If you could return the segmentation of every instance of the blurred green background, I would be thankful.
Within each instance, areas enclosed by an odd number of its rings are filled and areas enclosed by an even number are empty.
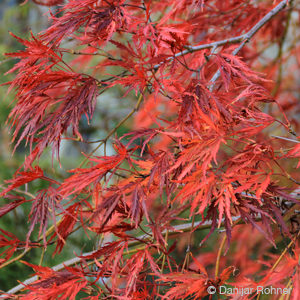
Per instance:
[[[47,28],[51,21],[48,17],[50,9],[52,13],[58,12],[58,7],[47,7],[39,6],[30,1],[23,5],[24,0],[0,0],[0,84],[6,83],[14,79],[15,74],[4,74],[14,66],[17,60],[5,57],[5,53],[16,52],[25,48],[8,33],[11,32],[24,39],[30,38],[30,32],[36,34]],[[107,132],[130,112],[136,101],[136,95],[130,92],[125,98],[117,87],[100,96],[97,101],[102,102],[97,105],[90,127],[87,123],[86,119],[82,118],[80,125],[82,137],[86,140],[98,140],[106,136]],[[23,164],[25,156],[29,154],[28,147],[22,142],[13,155],[14,145],[11,141],[13,132],[7,122],[10,111],[14,104],[14,91],[7,93],[9,85],[1,85],[0,90],[1,97],[0,106],[0,190],[6,187],[5,180],[11,179],[16,171]],[[40,159],[39,164],[47,176],[59,180],[65,178],[68,173],[66,171],[77,167],[84,158],[82,152],[88,153],[97,145],[69,140],[62,140],[60,155],[61,166],[55,158],[52,163],[51,149],[47,149]],[[73,257],[75,252],[78,254],[93,250],[95,240],[91,233],[89,239],[83,231],[79,230],[68,238],[68,247],[65,247],[61,254],[54,257],[51,255],[55,246],[48,247],[43,260],[43,266],[53,266]],[[28,216],[32,203],[24,203],[0,219],[0,228],[14,234],[20,241],[25,241],[28,228]],[[33,273],[32,269],[18,261],[0,270],[0,290],[6,291],[18,284],[18,280],[22,281],[28,278]],[[47,187],[44,182],[38,180],[19,188],[22,190],[27,189],[35,196],[39,190]],[[33,249],[21,259],[39,265],[42,249]],[[117,130],[116,135],[120,136],[129,130],[128,125],[133,124],[131,119]],[[105,154],[110,155],[114,152],[111,142],[107,142]],[[31,236],[31,242],[37,237],[39,224],[37,225]],[[10,201],[0,198],[0,206],[4,205]],[[104,148],[97,150],[96,155],[104,155]],[[93,69],[87,68],[84,72],[91,74]],[[72,59],[66,55],[66,60]],[[21,249],[17,254],[22,253]]]
[[[9,33],[9,31],[22,38],[29,38],[31,30],[35,34],[39,33],[50,24],[49,15],[49,8],[36,5],[30,1],[24,5],[21,5],[25,0],[0,0],[0,84],[8,82],[12,80],[15,74],[5,74],[8,70],[12,68],[17,61],[16,59],[7,58],[4,54],[21,50],[24,46],[17,42]],[[14,146],[11,142],[12,133],[6,121],[14,101],[14,92],[7,93],[8,85],[0,86],[1,101],[0,102],[0,189],[6,187],[5,180],[11,179],[16,170],[23,164],[25,155],[28,155],[28,148],[23,143],[17,148],[16,152],[12,155]],[[91,147],[83,143],[68,141],[62,145],[61,157],[62,167],[54,160],[53,167],[50,150],[46,150],[40,161],[40,165],[50,177],[57,178],[63,178],[66,174],[65,170],[76,167],[82,160],[81,151],[88,151]],[[70,246],[68,249],[64,249],[61,255],[53,258],[51,254],[54,246],[47,249],[44,259],[44,265],[53,266],[74,256],[74,252],[79,253],[92,250],[94,242],[91,236],[89,240],[83,232],[78,231],[68,239]],[[25,241],[28,224],[28,214],[30,210],[31,203],[26,203],[11,212],[0,219],[0,228],[6,231],[11,232],[21,240]],[[0,269],[0,290],[6,291],[14,286],[18,284],[17,280],[25,280],[33,273],[32,269],[28,267],[20,262],[16,262],[4,268]],[[104,105],[95,114],[96,118],[95,122],[100,121],[102,128],[110,127],[111,124],[104,124],[109,121],[104,118],[109,108]],[[90,128],[83,122],[82,126],[83,130],[83,137],[91,139],[97,139],[102,132],[96,129]],[[23,259],[34,264],[38,264],[41,256],[41,249],[32,249]],[[38,181],[31,184],[28,189],[33,194],[46,187],[44,183]],[[9,201],[1,198],[0,203],[0,207]],[[35,238],[38,227],[33,232],[31,240]],[[118,116],[114,117],[109,122],[117,122]],[[53,6],[50,11],[55,12],[58,8]],[[24,186],[20,188],[24,190]]]
[[[25,5],[20,5],[25,1],[21,0],[1,0],[0,5],[0,84],[8,82],[13,78],[14,74],[4,74],[16,63],[15,59],[7,58],[3,53],[15,52],[22,49],[23,45],[19,44],[8,32],[12,32],[16,35],[22,38],[28,38],[31,32],[36,33],[44,29],[47,25],[49,21],[46,15],[48,8],[41,7],[29,2]],[[11,133],[9,129],[9,125],[5,123],[8,117],[14,97],[14,93],[7,94],[8,85],[0,86],[0,95],[1,95],[0,108],[0,188],[3,188],[3,182],[8,179],[12,178],[13,174],[23,162],[26,154],[27,150],[22,144],[12,156],[12,150],[14,146],[11,142]],[[21,240],[26,239],[27,221],[27,217],[30,210],[30,204],[20,207],[0,219],[0,228],[13,233]],[[16,280],[23,280],[29,277],[33,270],[22,263],[18,262],[0,270],[0,289],[5,291],[19,283]],[[39,249],[33,249],[23,258],[33,263],[38,264],[41,250]],[[61,262],[52,257],[46,253],[45,259],[49,264],[53,265]],[[33,193],[42,188],[42,183],[38,183],[30,187]],[[43,164],[51,169],[51,157],[42,160]],[[75,248],[82,247],[84,243],[76,247],[76,240],[72,240]],[[0,200],[1,206],[7,202],[3,198]],[[64,253],[65,259],[69,258],[69,253]]]

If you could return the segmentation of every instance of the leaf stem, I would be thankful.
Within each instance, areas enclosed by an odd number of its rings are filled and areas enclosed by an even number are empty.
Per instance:
[[[258,22],[245,34],[215,42],[196,46],[185,46],[186,50],[177,53],[169,57],[164,61],[154,66],[153,69],[157,69],[166,61],[171,61],[178,57],[204,49],[213,48],[221,46],[232,43],[238,43],[242,42],[238,48],[233,51],[233,55],[236,55],[250,40],[259,30],[279,12],[286,7],[288,1],[283,0],[274,8],[268,13]],[[212,83],[216,81],[220,74],[216,75],[218,71],[212,79]]]
[[[287,252],[290,248],[296,241],[299,235],[300,235],[300,231],[299,230],[295,236],[286,247],[274,264],[270,270],[269,271],[267,275],[267,276],[273,272],[277,267]],[[257,299],[255,300],[259,300],[261,295],[261,293],[260,291],[257,295]]]
[[[217,255],[215,270],[215,279],[217,279],[219,274],[220,259],[221,257],[222,251],[224,247],[227,237],[227,235],[225,234],[221,242]]]
[[[83,166],[92,155],[104,144],[108,141],[108,140],[118,129],[120,127],[138,110],[142,102],[143,98],[143,94],[145,90],[144,88],[143,92],[141,92],[137,102],[134,108],[112,129],[107,135],[104,139],[98,141],[100,142],[97,147],[92,150],[81,163],[80,162],[79,168]]]
[[[31,248],[27,248],[29,249],[24,250],[22,253],[8,261],[7,261],[0,265],[0,269],[1,269],[12,263],[21,259],[25,254],[31,250]]]
[[[190,230],[194,226],[196,230],[204,230],[210,228],[212,221],[208,221],[204,222],[200,221],[193,224],[191,223],[175,225],[173,226],[174,230],[168,230],[168,239],[170,236],[178,234],[179,230],[185,232]],[[51,268],[55,271],[63,270],[66,266],[71,266],[79,263],[82,259],[79,257],[75,257],[64,262]],[[34,276],[22,282],[24,283],[16,286],[8,291],[7,294],[14,294],[20,291],[24,288],[24,284],[26,285],[31,284],[38,280],[38,276]],[[141,235],[137,241],[130,242],[129,245],[131,248],[136,246],[140,244],[142,239],[145,242],[147,242],[148,235]],[[84,253],[80,256],[87,256],[92,255],[98,250],[95,250],[90,252]],[[133,251],[137,251],[138,248],[128,251],[128,254],[134,253]],[[22,257],[27,253],[25,253],[20,257],[15,257],[14,262]],[[231,218],[234,220],[239,220],[240,216]],[[221,225],[224,225],[223,221]],[[201,226],[200,223],[204,223]],[[162,232],[166,233],[167,231]],[[9,263],[8,264],[12,263],[12,261]],[[29,249],[26,250],[29,251]],[[145,246],[140,246],[143,247]],[[0,298],[1,300],[1,295]]]

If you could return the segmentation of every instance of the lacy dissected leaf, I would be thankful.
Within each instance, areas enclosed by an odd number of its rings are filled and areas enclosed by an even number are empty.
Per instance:
[[[96,259],[102,257],[100,256],[104,256],[106,257],[114,255],[118,250],[120,250],[123,245],[124,242],[119,240],[120,241],[111,242],[106,244],[99,249],[95,251],[91,254],[80,256],[79,257],[83,259]]]
[[[67,36],[80,32],[80,28],[85,27],[85,33],[76,37],[78,39],[87,44],[91,42],[99,42],[110,39],[115,31],[121,28],[125,28],[130,18],[125,9],[120,5],[125,1],[117,1],[117,3],[111,3],[104,1],[99,2],[98,0],[86,0],[82,1],[70,1],[63,7],[64,15],[57,17],[53,16],[54,23],[42,34],[42,39],[53,43],[58,44]]]
[[[100,182],[109,171],[114,170],[128,157],[127,149],[120,143],[115,145],[115,149],[118,154],[113,156],[93,157],[89,158],[90,162],[97,164],[92,167],[84,169],[79,168],[69,171],[75,174],[68,178],[64,181],[59,189],[60,194],[66,197],[72,194],[76,193],[81,192],[87,187],[92,184],[96,185],[96,184]]]
[[[98,205],[93,214],[93,218],[99,225],[97,229],[96,229],[98,233],[103,232],[105,232],[104,227],[111,219],[113,215],[121,209],[122,212],[122,209],[120,203],[122,203],[123,197],[122,193],[119,192],[121,191],[113,191],[112,193],[108,193],[102,200],[100,204]]]
[[[27,49],[12,53],[7,53],[4,55],[22,59],[11,69],[6,73],[11,73],[18,70],[19,74],[15,80],[11,82],[10,90],[13,88],[18,86],[17,83],[21,83],[21,79],[31,82],[30,77],[30,71],[40,72],[41,73],[45,71],[52,66],[62,61],[61,56],[56,53],[51,45],[45,43],[31,33],[31,40],[25,40],[17,36],[12,33],[9,33],[27,48]]]
[[[223,53],[215,55],[217,64],[221,74],[221,76],[225,85],[226,90],[230,89],[229,88],[229,84],[232,83],[234,78],[239,78],[246,82],[250,84],[253,82],[262,80],[261,74],[250,69],[247,64],[242,61],[240,57],[229,54]]]
[[[9,260],[12,255],[13,255],[20,243],[20,240],[15,236],[11,233],[0,228],[0,248],[7,248],[1,252],[0,255],[0,265],[4,263],[8,260]]]
[[[88,76],[81,74],[50,70],[39,72],[35,72],[30,69],[26,71],[21,71],[13,82],[18,88],[17,96],[18,100],[16,105],[10,114],[11,123],[15,128],[13,140],[17,140],[16,147],[25,139],[31,146],[34,141],[39,145],[35,148],[39,151],[34,157],[39,157],[46,146],[51,145],[58,155],[61,137],[71,126],[73,135],[81,139],[81,135],[79,131],[79,121],[84,114],[88,120],[92,117],[95,108],[97,92],[97,85],[96,80]]]
[[[174,286],[169,289],[165,296],[168,299],[183,299],[187,297],[194,297],[200,299],[204,297],[208,294],[207,291],[207,284],[206,286],[207,278],[205,275],[192,272],[187,272],[183,274],[181,273],[173,273],[164,277],[164,282],[171,282],[175,283]]]
[[[193,171],[196,169],[201,170],[204,178],[209,168],[211,168],[211,164],[213,163],[217,164],[217,155],[220,145],[225,142],[221,137],[213,137],[204,141],[197,139],[184,141],[184,149],[180,152],[176,161],[173,165],[168,172],[181,168],[181,172],[177,178],[179,180],[183,179]]]
[[[26,171],[22,172],[18,171],[15,175],[15,178],[10,180],[7,180],[6,183],[10,184],[9,186],[0,193],[0,196],[2,196],[9,192],[10,191],[18,187],[33,181],[44,176],[43,171],[39,166],[35,166],[34,168],[29,171]]]
[[[144,251],[140,251],[135,254],[128,260],[127,259],[126,265],[124,268],[123,272],[125,272],[128,274],[126,286],[125,291],[125,296],[128,296],[135,292],[137,288],[137,283],[139,279],[139,276],[144,267],[145,259],[145,253]]]
[[[295,145],[292,150],[291,150],[285,155],[288,157],[299,157],[300,155],[300,143],[298,143],[297,145],[296,143],[296,147]],[[300,160],[297,165],[297,169],[298,168],[300,167]]]
[[[87,286],[88,282],[79,269],[73,268],[68,268],[65,270],[59,271],[55,271],[51,268],[38,266],[25,262],[22,262],[34,269],[36,273],[41,279],[34,283],[26,286],[26,289],[30,291],[26,294],[21,295],[20,299],[28,300],[31,299],[41,299],[45,300],[64,299],[75,299],[77,294]]]
[[[221,285],[225,283],[228,280],[234,269],[234,267],[230,266],[222,271],[219,277],[214,280],[210,279],[204,267],[198,260],[193,257],[195,263],[196,269],[195,271],[187,271],[182,273],[176,272],[161,276],[162,280],[165,282],[173,282],[173,285],[164,296],[167,299],[183,299],[192,297],[194,299],[201,299],[209,294],[207,290],[209,286],[213,286],[217,289]]]
[[[93,219],[99,226],[94,228],[98,233],[108,231],[105,227],[109,221],[111,223],[107,225],[114,231],[117,230],[117,233],[122,228],[121,223],[122,225],[121,219],[130,218],[131,222],[130,224],[123,223],[124,228],[137,228],[142,221],[144,214],[149,221],[149,215],[147,205],[148,195],[146,195],[141,183],[144,179],[140,179],[135,182],[132,182],[118,186],[111,186],[101,198],[93,214]],[[116,219],[112,220],[113,216]]]
[[[0,218],[16,208],[17,207],[24,203],[30,201],[25,199],[25,198],[21,196],[17,196],[8,194],[8,195],[5,196],[6,199],[13,200],[15,200],[13,201],[12,201],[0,207]],[[13,199],[18,199],[16,200]]]
[[[58,5],[63,3],[63,0],[31,0],[35,3],[39,5],[47,6],[51,6]]]
[[[190,123],[191,120],[195,120],[199,119],[211,127],[216,130],[216,121],[221,119],[221,118],[228,122],[232,121],[232,117],[229,111],[226,107],[226,103],[221,103],[225,100],[220,98],[214,93],[210,92],[204,83],[192,80],[187,89],[183,94],[179,115],[179,121],[181,122]]]
[[[137,227],[140,222],[141,222],[142,214],[143,210],[145,210],[147,212],[145,201],[146,196],[144,191],[142,187],[138,185],[137,185],[132,194],[132,199],[129,213],[132,220],[133,221],[134,221]],[[149,221],[149,216],[148,219]]]
[[[210,161],[208,158],[199,160],[200,164],[196,163],[192,164],[192,156],[187,157],[183,156],[179,157],[178,162],[171,169],[178,166],[179,163],[184,157],[188,167],[182,168],[182,173],[178,178],[184,185],[178,194],[176,198],[180,199],[181,203],[191,203],[191,210],[203,215],[209,207],[205,220],[214,219],[211,230],[214,230],[216,225],[220,226],[223,221],[228,235],[227,241],[229,242],[231,233],[232,219],[232,215],[236,215],[237,209],[245,222],[249,222],[257,229],[264,234],[271,243],[274,243],[271,233],[270,224],[275,218],[286,234],[288,231],[280,212],[276,206],[276,193],[269,194],[267,190],[272,183],[271,176],[272,172],[271,165],[274,155],[272,149],[263,145],[255,144],[247,146],[239,153],[229,159],[226,163],[227,168],[218,176],[210,169],[204,173],[206,177],[203,176],[202,165]],[[261,217],[265,229],[258,225],[255,219]],[[190,149],[186,148],[183,153],[189,153]],[[192,150],[197,151],[202,148],[198,147]],[[212,151],[208,153],[211,157]]]
[[[64,210],[64,214],[60,223],[56,226],[55,231],[49,240],[50,241],[52,241],[57,235],[57,239],[56,243],[57,243],[54,254],[56,253],[60,253],[65,245],[67,237],[70,235],[75,225],[78,221],[78,216],[80,212],[81,208],[81,203],[75,203]]]
[[[48,221],[51,216],[55,225],[56,219],[55,213],[58,208],[63,208],[59,203],[61,199],[57,192],[54,188],[50,187],[46,190],[41,190],[33,201],[29,215],[29,220],[31,224],[27,233],[27,244],[28,244],[30,236],[35,226],[35,225],[39,223],[39,228],[38,237],[43,237],[44,244],[46,247],[46,232],[48,224]]]
[[[153,166],[150,171],[148,181],[148,187],[149,189],[151,185],[158,185],[161,197],[163,196],[163,190],[165,190],[166,195],[168,199],[169,200],[176,187],[176,184],[172,183],[171,177],[169,172],[171,165],[173,165],[175,161],[174,157],[168,152],[163,152],[163,151],[159,153],[157,153],[157,155],[152,156],[153,163],[152,164]]]

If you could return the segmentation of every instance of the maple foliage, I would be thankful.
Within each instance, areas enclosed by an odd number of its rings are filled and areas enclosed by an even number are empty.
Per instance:
[[[300,39],[291,37],[300,22],[300,6],[296,1],[176,0],[75,0],[59,1],[33,0],[38,5],[57,6],[57,13],[50,13],[51,24],[42,33],[34,34],[27,40],[10,33],[22,45],[23,50],[5,55],[18,60],[8,73],[14,74],[14,79],[7,83],[9,92],[16,92],[8,120],[15,150],[24,143],[29,149],[29,154],[12,179],[7,180],[0,195],[5,201],[0,210],[0,218],[25,205],[29,205],[27,234],[22,238],[0,228],[0,269],[20,259],[34,247],[43,250],[39,266],[23,260],[38,275],[9,291],[3,293],[3,297],[19,297],[23,299],[147,299],[215,299],[209,292],[209,287],[231,286],[239,288],[275,287],[291,289],[291,299],[298,299],[300,294],[299,241],[300,235],[298,173],[300,153],[299,93]],[[83,123],[95,128],[95,113],[108,92],[118,90],[121,96],[117,99],[120,104],[129,99],[135,99],[131,110],[103,135],[96,141],[88,140],[83,132]],[[62,142],[84,143],[95,148],[82,152],[82,162],[56,178],[43,168],[40,160],[49,147],[52,152],[52,162],[59,161]],[[44,252],[50,248],[58,258],[79,229],[94,242],[94,250],[87,253],[75,253],[75,257],[57,266],[42,265]],[[252,299],[261,297],[257,291],[249,295],[229,294],[231,298]],[[31,195],[26,190],[41,180],[44,187]],[[112,153],[107,154],[107,144],[112,143]]]

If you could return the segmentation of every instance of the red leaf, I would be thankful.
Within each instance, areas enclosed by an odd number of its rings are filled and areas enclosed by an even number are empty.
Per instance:
[[[58,237],[57,242],[57,244],[54,252],[53,255],[61,252],[66,242],[67,237],[68,237],[78,220],[78,215],[80,211],[81,205],[80,203],[75,203],[66,209],[63,217],[61,223],[57,226],[56,231],[51,237],[49,241],[53,240],[56,235]]]
[[[49,218],[51,214],[54,221],[54,225],[56,225],[55,221],[56,219],[55,213],[57,210],[57,208],[61,208],[62,211],[63,209],[59,203],[61,199],[56,190],[50,186],[47,190],[41,190],[33,201],[32,207],[28,217],[31,224],[27,233],[26,238],[26,242],[28,246],[30,236],[36,224],[40,223],[38,235],[40,239],[41,235],[43,238],[44,244],[46,247],[46,232]]]
[[[13,202],[8,203],[5,205],[1,207],[0,208],[0,218],[9,212],[25,202],[29,201],[24,198],[25,197],[20,197],[18,198],[22,198],[21,199],[13,201]],[[12,198],[16,198],[18,197],[14,197]]]
[[[9,192],[10,191],[20,186],[35,180],[39,178],[43,177],[43,172],[41,168],[37,166],[35,166],[31,171],[23,172],[17,172],[14,179],[12,179],[5,182],[7,183],[11,183],[7,188],[0,193],[0,196],[2,196]]]
[[[12,234],[0,228],[0,248],[9,247],[1,253],[0,252],[0,257],[4,257],[5,258],[0,258],[0,265],[10,259],[11,256],[13,255],[20,243],[20,240]]]
[[[128,157],[127,151],[125,147],[120,143],[115,145],[115,149],[118,153],[118,155],[112,156],[94,157],[90,157],[89,160],[98,164],[90,168],[82,169],[80,168],[69,171],[75,174],[65,180],[59,189],[59,191],[65,198],[75,193],[81,192],[87,187],[92,184],[96,185],[100,182],[103,177],[110,171],[115,169],[122,163],[124,159]]]
[[[38,266],[22,261],[27,265],[33,268],[41,279],[34,283],[29,285],[26,285],[26,289],[29,290],[29,293],[25,295],[21,295],[21,299],[25,300],[38,299],[44,300],[55,299],[75,299],[76,295],[88,285],[88,281],[84,277],[79,269],[73,268],[67,268],[67,270],[59,271],[54,271],[52,268]]]

